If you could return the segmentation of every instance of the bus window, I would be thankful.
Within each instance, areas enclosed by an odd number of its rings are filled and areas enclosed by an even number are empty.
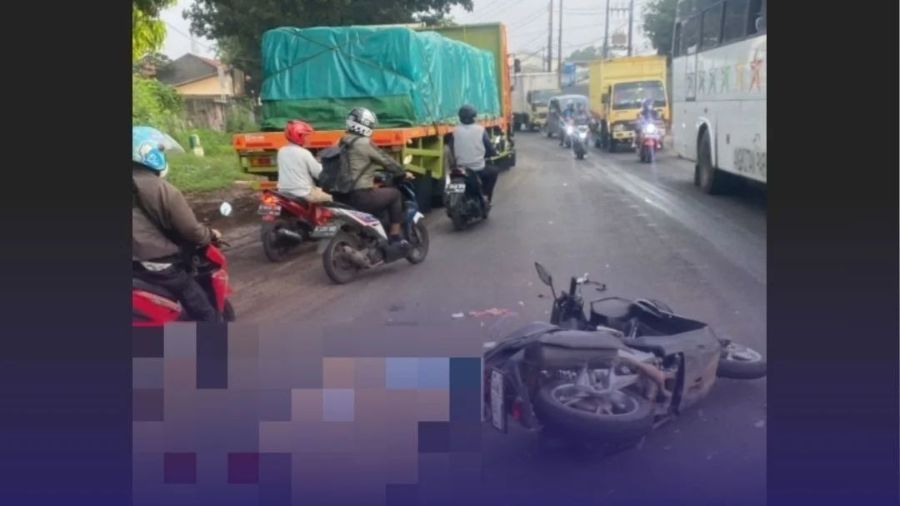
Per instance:
[[[766,0],[751,0],[748,21],[748,34],[756,34],[765,32],[766,28],[765,16],[766,14]]]
[[[723,27],[723,42],[727,42],[740,39],[747,35],[746,29],[747,25],[746,21],[749,1],[747,0],[728,0],[725,4],[725,10]]]
[[[673,56],[679,56],[682,54],[681,47],[681,33],[682,23],[678,22],[675,26],[673,40],[672,48],[672,52]]]
[[[702,19],[702,33],[701,48],[705,49],[714,48],[719,44],[722,28],[722,12],[723,4],[720,3],[715,6],[710,8],[703,12]]]
[[[692,54],[696,53],[700,38],[700,16],[696,15],[688,19],[684,24],[684,31],[682,35],[683,47],[681,54]]]

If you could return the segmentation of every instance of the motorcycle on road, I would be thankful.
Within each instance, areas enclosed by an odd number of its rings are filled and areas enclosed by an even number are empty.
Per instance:
[[[333,217],[327,223],[316,228],[316,234],[323,236],[331,236],[322,248],[324,269],[331,280],[338,284],[345,284],[355,279],[363,271],[405,258],[410,264],[418,264],[424,261],[427,255],[429,246],[429,235],[423,220],[424,216],[418,209],[415,193],[411,183],[401,175],[389,182],[401,191],[403,198],[404,221],[401,228],[402,237],[407,240],[409,246],[405,248],[395,244],[391,244],[385,231],[388,227],[387,212],[378,217],[355,209],[351,206],[338,202],[322,203],[322,207],[327,207]]]
[[[662,148],[662,137],[664,133],[662,125],[658,123],[648,121],[639,124],[636,134],[636,146],[639,160],[644,163],[651,163],[655,161],[657,152]]]
[[[262,217],[261,237],[264,253],[271,262],[282,262],[296,249],[302,244],[316,239],[315,234],[316,227],[324,224],[331,217],[331,213],[324,207],[301,198],[284,193],[269,189],[265,189],[262,193],[258,212]]]
[[[717,337],[708,325],[676,314],[663,303],[647,299],[631,300],[614,296],[589,301],[589,315],[585,315],[582,290],[591,285],[603,291],[606,286],[588,279],[588,275],[571,279],[568,290],[556,295],[551,275],[539,264],[535,264],[541,281],[550,287],[554,298],[550,322],[536,322],[519,329],[498,343],[487,343],[484,358],[484,415],[496,429],[506,433],[510,417],[526,428],[581,443],[632,444],[660,424],[675,417],[707,395],[718,377],[754,379],[766,376],[766,362],[759,353],[744,346]]]
[[[213,306],[225,322],[234,322],[236,317],[234,309],[228,298],[232,292],[229,279],[226,259],[220,248],[229,245],[225,240],[219,239],[193,252],[191,272],[203,289]],[[133,276],[132,293],[132,327],[161,327],[168,323],[178,321],[192,321],[176,296],[164,288]],[[232,206],[227,202],[220,205],[220,214],[227,217],[232,214]]]
[[[483,196],[479,176],[469,169],[453,168],[450,173],[449,180],[444,193],[444,203],[447,214],[451,220],[455,230],[463,230],[472,222],[479,219],[486,220],[490,212],[490,208]],[[489,166],[482,170],[493,170]]]
[[[571,143],[574,154],[577,160],[583,160],[587,152],[587,146],[589,142],[588,140],[590,135],[590,128],[588,124],[579,124],[574,127],[574,131],[571,135]]]

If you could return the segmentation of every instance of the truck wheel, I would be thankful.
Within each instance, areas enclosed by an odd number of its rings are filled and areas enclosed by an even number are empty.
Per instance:
[[[711,150],[711,142],[709,136],[708,131],[704,131],[700,139],[698,146],[698,161],[695,167],[695,179],[702,190],[708,194],[713,195],[722,193],[726,191],[728,186],[727,175],[713,166]]]

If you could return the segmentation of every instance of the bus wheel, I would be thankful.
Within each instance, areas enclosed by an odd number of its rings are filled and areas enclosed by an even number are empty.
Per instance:
[[[712,163],[711,144],[708,132],[704,130],[698,145],[698,161],[695,167],[695,181],[702,190],[707,193],[713,195],[722,193],[727,191],[728,175],[715,168]]]

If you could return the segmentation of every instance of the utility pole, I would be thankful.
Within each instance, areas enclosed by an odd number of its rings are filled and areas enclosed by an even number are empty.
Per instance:
[[[552,52],[553,18],[553,0],[550,0],[549,5],[548,35],[547,56],[547,72],[552,72],[552,58],[553,52]]]
[[[559,75],[560,89],[562,86],[562,42],[563,20],[563,0],[559,0],[559,22],[558,45],[558,49],[557,68]]]
[[[609,26],[610,8],[610,4],[609,0],[606,0],[605,26],[604,34],[603,59],[608,59],[609,45]]]
[[[629,4],[628,39],[628,57],[632,56],[633,48],[632,40],[633,30],[633,22],[634,4],[634,0],[630,0]]]

